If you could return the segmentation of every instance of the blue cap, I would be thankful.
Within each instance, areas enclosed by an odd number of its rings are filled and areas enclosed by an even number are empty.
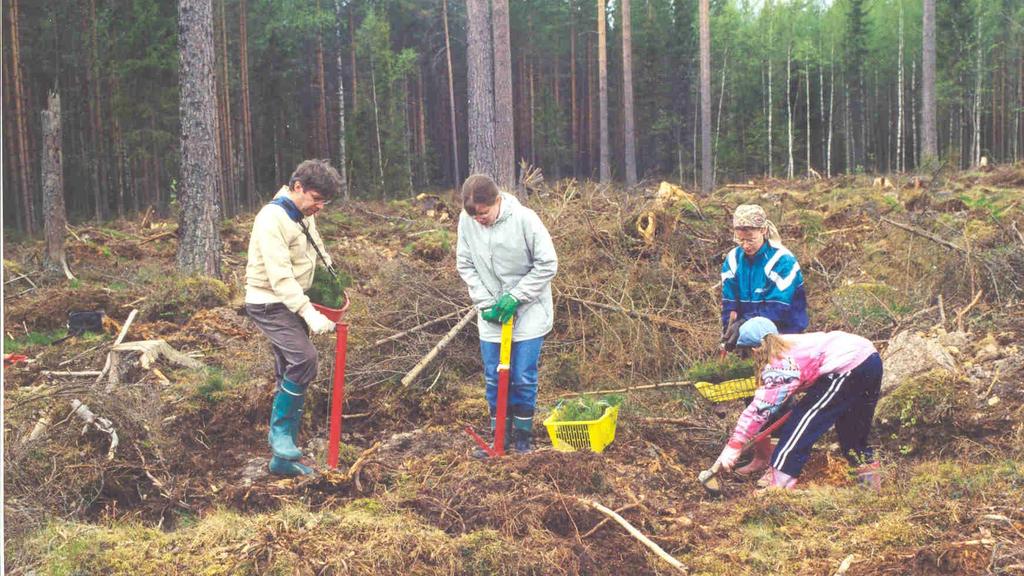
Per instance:
[[[779,334],[778,330],[773,322],[763,317],[755,317],[741,324],[737,341],[737,346],[750,347],[755,347],[760,346],[764,337],[769,334]]]

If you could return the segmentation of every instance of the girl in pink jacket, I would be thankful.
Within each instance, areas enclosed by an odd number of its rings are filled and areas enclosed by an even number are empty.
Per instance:
[[[728,471],[733,468],[743,446],[770,422],[781,415],[783,404],[797,393],[804,392],[803,398],[795,401],[790,418],[776,431],[779,441],[773,451],[769,437],[755,444],[753,461],[736,472],[750,475],[768,467],[769,487],[792,488],[808,458],[813,443],[834,425],[842,451],[852,466],[857,467],[858,479],[864,484],[877,489],[879,485],[878,465],[867,443],[881,384],[882,362],[872,343],[863,337],[840,331],[780,335],[772,322],[764,318],[754,318],[741,325],[737,346],[750,346],[763,367],[754,399],[741,415],[734,431],[718,459],[720,466]]]

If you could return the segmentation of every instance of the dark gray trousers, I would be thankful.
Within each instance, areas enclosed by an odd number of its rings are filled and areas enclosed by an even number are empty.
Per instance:
[[[296,384],[305,387],[315,378],[317,371],[317,352],[309,337],[308,328],[304,320],[297,314],[292,312],[282,303],[260,304],[248,304],[244,305],[248,316],[270,341],[275,358],[275,376],[278,382],[283,377]]]

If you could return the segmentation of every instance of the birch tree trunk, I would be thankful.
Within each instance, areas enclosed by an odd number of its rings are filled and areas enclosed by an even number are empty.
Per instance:
[[[495,172],[493,176],[499,187],[510,191],[515,185],[514,115],[512,87],[512,71],[509,20],[509,0],[492,0],[492,18],[494,59],[493,63],[494,85],[494,122]]]
[[[912,68],[910,90],[910,101],[911,109],[910,113],[911,123],[911,129],[908,133],[908,142],[911,137],[914,143],[910,146],[911,164],[917,170],[919,158],[919,147],[920,139],[918,130],[917,113],[916,68],[916,59],[912,59]]]
[[[497,173],[494,119],[493,66],[494,51],[491,37],[492,31],[488,0],[467,0],[467,52],[468,86],[469,168],[471,173],[481,173],[491,175]]]
[[[64,240],[66,223],[62,161],[62,125],[60,99],[56,90],[49,92],[47,109],[41,111],[43,148],[41,174],[43,198],[44,227],[46,242],[46,251],[45,264],[47,268],[63,272],[68,279],[75,279],[67,265]]]
[[[934,161],[938,158],[937,139],[935,80],[936,49],[935,38],[935,0],[923,0],[922,59],[922,136],[921,164],[926,164]]]
[[[634,108],[632,54],[631,13],[630,0],[622,0],[622,39],[623,61],[623,77],[624,135],[625,173],[626,186],[630,187],[636,184],[637,178],[635,143]]]
[[[723,54],[722,75],[720,90],[720,96],[718,106],[714,139],[713,170],[713,176],[712,189],[717,181],[718,155],[718,148],[720,137],[720,133],[722,118],[722,111],[724,100],[724,94],[726,86],[726,77],[728,66],[728,46]]]
[[[461,183],[459,161],[459,154],[457,124],[453,83],[453,71],[448,16],[448,0],[443,0],[442,4],[445,39],[449,107],[449,113],[452,147],[453,183],[454,188],[458,190]]]
[[[807,176],[810,178],[813,170],[811,162],[812,139],[811,122],[812,101],[811,98],[811,87],[809,63],[805,64],[806,94],[807,99],[806,108],[806,166]]]
[[[378,172],[382,198],[387,199],[387,190],[385,180],[383,154],[383,149],[380,126],[379,109],[375,78],[375,63],[373,50],[372,47],[369,51],[371,90],[371,94],[373,102],[374,120],[378,166]]]
[[[830,59],[830,88],[829,95],[828,124],[826,162],[826,178],[832,178],[832,162],[831,164],[834,120],[834,101],[835,83],[834,46],[833,46]]]
[[[767,108],[767,135],[768,153],[767,164],[768,168],[767,173],[769,179],[773,174],[773,139],[772,135],[773,127],[773,104],[772,81],[771,35],[769,31],[769,48],[767,58],[768,67],[767,82],[768,95]]]
[[[350,194],[347,177],[346,131],[345,104],[342,31],[343,23],[342,0],[335,0],[335,27],[338,49],[336,61],[338,80],[338,140],[339,156],[338,169],[340,177],[342,197],[346,202],[350,200]]]
[[[711,70],[709,0],[699,0],[699,32],[700,54],[700,95],[701,117],[701,188],[704,194],[711,194],[713,187],[714,170],[712,163],[711,117]]]
[[[981,137],[981,93],[983,84],[982,80],[983,60],[983,48],[981,22],[981,14],[977,14],[977,35],[975,40],[977,45],[977,56],[976,75],[973,108],[973,128],[972,149],[973,153],[972,162],[972,166],[976,167],[980,165],[982,144]]]
[[[599,181],[604,185],[611,181],[609,142],[608,113],[607,62],[606,13],[606,0],[597,0],[598,50],[599,116]]]
[[[787,49],[786,102],[787,114],[787,179],[794,179],[793,137],[793,122],[792,118],[793,114],[791,95],[791,70],[792,48],[790,45]]]
[[[212,9],[211,0],[179,0],[180,93],[181,143],[181,173],[179,195],[181,210],[179,218],[179,246],[177,254],[177,266],[185,272],[220,277],[221,248],[219,229],[221,209],[219,198],[216,158],[216,134],[217,119],[215,102]]]

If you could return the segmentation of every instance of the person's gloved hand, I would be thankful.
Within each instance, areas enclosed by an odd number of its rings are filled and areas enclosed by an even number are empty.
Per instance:
[[[301,314],[301,316],[305,321],[311,331],[315,334],[324,334],[335,330],[336,324],[311,306],[307,306]]]
[[[736,463],[741,453],[741,448],[736,446],[731,440],[724,448],[716,462],[721,468],[727,471],[732,470]]]
[[[738,318],[733,318],[722,332],[721,343],[724,349],[729,352],[734,351],[739,335],[739,331],[741,323]]]
[[[499,323],[503,324],[513,317],[520,302],[508,292],[500,297],[494,307],[498,314]]]
[[[500,324],[499,318],[499,314],[496,305],[482,310],[481,315],[482,319],[489,322]]]

